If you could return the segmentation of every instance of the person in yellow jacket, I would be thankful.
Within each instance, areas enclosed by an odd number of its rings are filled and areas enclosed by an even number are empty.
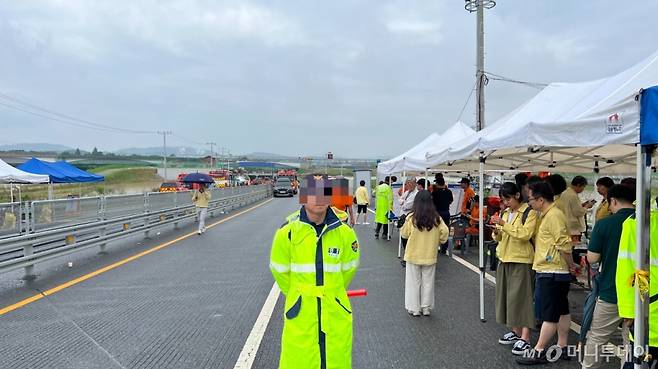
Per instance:
[[[533,294],[534,274],[532,267],[534,256],[534,248],[530,240],[534,237],[537,220],[537,212],[528,205],[522,201],[521,189],[513,182],[506,182],[501,185],[499,194],[506,208],[499,217],[494,216],[491,222],[495,225],[494,237],[498,244],[496,250],[497,257],[500,261],[496,271],[496,321],[511,328],[511,331],[502,336],[498,342],[504,345],[512,345],[512,354],[521,355],[531,348],[530,343],[530,329],[535,323],[535,316],[533,306]]]
[[[635,285],[628,284],[637,270],[635,253],[636,249],[636,219],[634,215],[627,218],[623,224],[617,259],[617,266],[615,282],[617,295],[617,305],[619,313],[619,317],[624,319],[625,324],[632,330],[635,316]],[[658,357],[658,283],[649,283],[648,296],[644,296],[649,299],[648,336],[649,353],[652,357],[648,367],[652,367]],[[652,211],[650,218],[650,261],[658,257],[658,211]],[[649,282],[658,281],[658,266],[651,262],[648,278]],[[633,360],[638,358],[627,355],[627,361],[622,368],[633,368]]]
[[[581,238],[581,234],[586,231],[585,216],[590,208],[592,208],[595,202],[591,201],[583,202],[582,203],[578,195],[583,192],[587,185],[587,179],[582,176],[575,176],[572,180],[571,185],[561,194],[560,199],[563,205],[563,210],[567,220],[567,225],[568,231],[573,242],[579,242]]]
[[[211,197],[211,193],[207,188],[206,190],[205,184],[201,184],[198,190],[194,191],[192,198],[193,203],[194,203],[197,210],[198,220],[198,234],[200,235],[206,231],[205,223],[205,219],[207,214],[207,211]]]
[[[614,181],[609,177],[600,177],[596,182],[596,188],[598,193],[602,196],[602,200],[596,210],[595,215],[595,221],[597,221],[612,214],[612,212],[609,208],[609,204],[607,198],[608,192],[614,185]]]
[[[277,284],[285,296],[283,333],[279,369],[350,369],[352,348],[352,310],[346,290],[358,269],[360,250],[355,231],[341,220],[331,207],[331,183],[326,176],[307,176],[302,180],[300,194],[301,209],[287,218],[286,223],[276,231],[271,249],[270,269]]]
[[[375,239],[379,239],[379,233],[383,225],[382,239],[390,240],[388,223],[389,225],[388,213],[393,210],[393,192],[389,184],[391,178],[387,176],[384,181],[375,189],[374,194],[376,198],[375,220],[376,224],[375,235]]]
[[[578,265],[573,262],[571,241],[567,231],[567,223],[564,213],[554,205],[554,192],[548,183],[540,182],[530,185],[529,190],[528,204],[534,209],[541,212],[540,224],[534,239],[535,252],[533,262],[533,269],[536,273],[535,287],[537,291],[535,295],[538,315],[537,317],[542,323],[539,337],[533,349],[527,351],[517,358],[515,362],[525,365],[548,363],[548,352],[559,352],[567,359],[567,341],[571,323],[568,296],[572,276],[578,269]],[[556,350],[550,350],[552,341],[556,333],[558,337]]]
[[[355,192],[355,196],[356,200],[357,208],[356,224],[362,224],[367,225],[369,224],[367,220],[368,216],[368,206],[370,202],[370,197],[368,189],[365,187],[366,183],[364,180],[361,180],[358,187]],[[360,214],[363,214],[363,222],[361,223],[358,221]]]
[[[405,307],[411,316],[429,316],[434,307],[435,299],[434,289],[438,247],[448,239],[449,229],[437,212],[434,206],[430,192],[426,190],[420,190],[415,196],[411,211],[407,216],[401,231],[402,238],[407,239],[404,256],[406,264],[405,277]]]

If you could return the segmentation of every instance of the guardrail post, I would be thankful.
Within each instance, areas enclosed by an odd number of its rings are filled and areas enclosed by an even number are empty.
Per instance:
[[[36,276],[34,272],[34,264],[29,264],[24,267],[25,274],[24,275],[23,280],[27,281],[31,281],[35,279],[37,277]],[[31,244],[24,246],[23,250],[24,252],[24,256],[34,255],[33,254],[33,246],[34,245]]]
[[[174,206],[175,210],[173,215],[174,219],[178,219],[180,215],[179,205],[178,203],[179,197],[178,192],[175,192],[174,202]],[[178,229],[178,225],[179,223],[177,221],[173,223],[174,225],[174,229]]]
[[[36,218],[35,207],[34,202],[30,202],[30,210],[28,226],[27,233],[31,233],[35,232],[36,228]]]
[[[99,218],[102,222],[106,220],[106,215],[105,211],[106,207],[106,200],[105,196],[101,196],[103,197],[99,197]],[[99,253],[102,254],[107,254],[106,248],[106,244],[107,243],[103,242],[99,245],[100,250]],[[101,228],[99,233],[101,238],[106,236],[106,226],[105,226]]]
[[[149,193],[145,193],[144,198],[144,224],[145,230],[144,235],[145,239],[150,239],[149,233],[149,229],[148,227],[150,222],[149,221]]]

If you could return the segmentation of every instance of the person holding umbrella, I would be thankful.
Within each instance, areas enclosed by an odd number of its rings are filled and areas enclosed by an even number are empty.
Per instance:
[[[186,176],[183,180],[184,183],[195,183],[199,185],[198,189],[193,192],[192,200],[196,208],[199,222],[198,227],[198,234],[200,235],[205,232],[205,219],[210,200],[211,200],[211,192],[207,190],[207,185],[215,182],[209,175],[201,173],[193,173]]]

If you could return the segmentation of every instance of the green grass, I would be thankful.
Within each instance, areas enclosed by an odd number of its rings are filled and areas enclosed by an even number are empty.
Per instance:
[[[157,168],[129,168],[127,169],[113,172],[105,176],[105,184],[107,185],[136,183],[153,182],[160,182],[161,178],[157,174]]]
[[[106,171],[111,170],[118,169],[122,169],[143,168],[151,168],[156,166],[154,165],[150,165],[146,164],[142,165],[128,164],[106,164],[108,165],[103,165],[89,169],[88,171],[94,173],[99,173],[101,174]]]

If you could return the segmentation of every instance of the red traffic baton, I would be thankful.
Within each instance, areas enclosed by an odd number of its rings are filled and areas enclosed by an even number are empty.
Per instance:
[[[364,297],[368,294],[366,289],[359,289],[357,290],[348,290],[347,292],[347,296],[351,298],[352,297]]]

